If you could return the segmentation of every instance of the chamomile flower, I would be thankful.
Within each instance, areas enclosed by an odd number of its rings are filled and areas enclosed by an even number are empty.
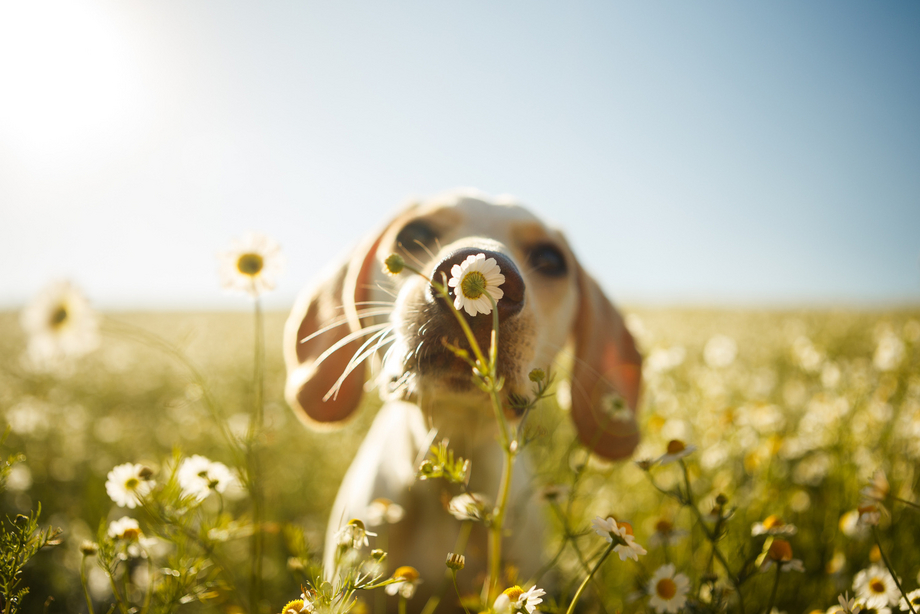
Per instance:
[[[396,580],[385,587],[386,593],[390,595],[399,595],[407,600],[411,598],[415,595],[416,588],[421,581],[419,573],[414,567],[408,566],[403,566],[396,569],[391,579]]]
[[[771,536],[781,535],[790,536],[796,534],[797,529],[794,525],[785,523],[782,518],[776,515],[770,515],[765,520],[753,524],[751,534],[754,536],[766,535]]]
[[[659,568],[653,575],[647,585],[647,591],[650,596],[649,605],[658,613],[676,613],[684,606],[689,588],[689,580],[685,575],[677,573],[674,564],[666,564]]]
[[[618,554],[622,562],[629,558],[638,561],[638,556],[647,554],[646,550],[634,540],[632,526],[626,522],[617,522],[614,518],[610,517],[603,519],[597,516],[592,523],[592,527],[596,532],[607,540],[611,544],[617,543],[613,550]]]
[[[403,507],[396,503],[384,498],[378,498],[371,502],[365,512],[368,525],[373,526],[378,526],[384,524],[394,524],[400,521],[405,515],[405,511]]]
[[[854,579],[853,589],[857,599],[868,607],[878,606],[895,605],[900,597],[900,592],[893,577],[885,567],[876,564],[857,573]]]
[[[511,614],[525,611],[529,614],[531,614],[536,610],[536,606],[542,603],[545,591],[534,586],[525,591],[519,586],[514,586],[507,589],[500,595],[496,599],[493,605],[494,614]]]
[[[494,258],[486,258],[484,253],[470,256],[461,263],[453,266],[451,270],[451,277],[448,282],[448,286],[454,288],[454,305],[457,310],[463,309],[472,317],[478,313],[489,314],[492,310],[492,304],[488,297],[492,297],[496,303],[504,296],[504,292],[499,286],[505,282],[505,277]]]
[[[362,546],[369,546],[368,536],[375,536],[378,534],[366,531],[363,521],[356,519],[352,519],[336,533],[336,541],[339,546],[349,548],[358,549]]]
[[[916,589],[907,594],[907,599],[901,596],[898,606],[901,611],[910,611],[910,605],[913,605],[915,610],[920,610],[920,589]]]
[[[140,499],[150,493],[155,483],[150,479],[151,473],[150,469],[139,464],[126,463],[115,467],[108,473],[105,487],[110,498],[120,507],[135,508],[140,503]]]
[[[668,545],[673,543],[683,537],[688,535],[688,531],[676,528],[670,519],[662,517],[657,520],[655,524],[655,530],[649,540],[650,545],[654,546],[661,545]]]
[[[837,611],[843,614],[859,614],[860,608],[857,604],[855,598],[850,598],[847,592],[838,596],[839,607]]]
[[[780,539],[774,539],[769,548],[766,557],[761,566],[761,571],[766,571],[771,568],[773,564],[778,565],[781,571],[786,572],[793,571],[804,572],[805,568],[801,560],[792,558],[793,552],[791,546],[788,541]]]
[[[268,291],[274,289],[277,280],[283,269],[285,260],[278,243],[263,234],[255,233],[247,233],[243,237],[233,240],[230,250],[219,254],[220,265],[219,272],[222,287],[227,290],[248,293],[253,299]]]
[[[665,465],[683,458],[687,456],[696,450],[696,446],[686,444],[683,441],[676,439],[669,441],[667,448],[667,452],[656,460],[656,462]]]
[[[861,490],[861,496],[878,501],[884,501],[890,492],[890,485],[883,470],[879,469],[874,472],[873,476],[868,485]]]
[[[142,535],[139,525],[136,519],[126,516],[111,522],[107,531],[108,536],[114,539],[129,541],[138,541]]]
[[[82,292],[68,281],[58,281],[44,288],[21,313],[21,324],[28,337],[26,360],[29,366],[40,371],[52,371],[69,359],[80,357],[95,349],[99,344],[98,319]]]
[[[484,495],[476,493],[463,493],[451,499],[448,505],[448,512],[459,520],[480,520],[485,516],[486,500]]]
[[[184,496],[191,496],[201,502],[213,492],[223,493],[231,484],[235,483],[236,479],[230,469],[220,462],[215,462],[199,455],[194,455],[183,460],[177,472],[177,480]]]

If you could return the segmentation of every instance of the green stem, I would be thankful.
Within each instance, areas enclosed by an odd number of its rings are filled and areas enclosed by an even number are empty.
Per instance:
[[[611,542],[610,544],[589,574],[580,585],[566,611],[566,614],[572,614],[575,607],[586,587],[602,564],[614,549],[618,542]]]
[[[456,576],[457,575],[456,570],[451,570],[451,574],[453,582],[454,587],[458,597],[458,601],[466,614],[470,614],[469,610],[466,607],[463,603],[462,595],[461,595],[457,581]]]
[[[80,573],[81,577],[81,581],[85,598],[87,603],[89,614],[94,614],[94,611],[91,597],[89,593],[88,584],[86,576],[86,570],[85,565],[87,557],[84,555],[81,561]]]
[[[899,591],[907,603],[912,614],[918,614],[911,603],[911,602],[902,586],[898,577],[882,547],[878,533],[877,526],[873,525],[873,534],[879,549],[880,554]]]
[[[255,330],[254,339],[254,372],[253,376],[254,408],[246,443],[249,479],[249,489],[253,513],[253,531],[250,547],[251,564],[250,573],[250,611],[254,614],[258,612],[261,599],[262,579],[262,564],[264,545],[263,523],[264,509],[264,494],[262,488],[261,470],[258,440],[262,433],[264,425],[264,336],[261,303],[258,297],[254,301]]]
[[[782,566],[781,562],[776,562],[776,571],[775,578],[770,598],[767,606],[765,610],[765,614],[769,614],[772,612],[778,588]]]

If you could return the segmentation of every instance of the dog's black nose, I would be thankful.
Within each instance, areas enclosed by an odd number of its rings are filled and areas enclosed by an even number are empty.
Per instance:
[[[453,252],[439,263],[433,273],[432,279],[440,283],[449,282],[454,277],[453,270],[455,266],[462,266],[468,258],[483,255],[484,264],[473,268],[485,268],[486,277],[492,277],[489,273],[493,270],[488,260],[493,259],[505,280],[498,286],[504,294],[497,302],[497,308],[500,320],[518,313],[523,308],[525,293],[525,284],[517,267],[509,257],[499,252],[477,248],[463,248]],[[452,301],[456,301],[458,291],[464,295],[464,302],[472,300],[482,292],[482,288],[477,286],[475,277],[467,285],[467,292],[463,292],[464,281],[462,276],[456,280],[454,287],[447,287]],[[438,292],[430,286],[429,291],[433,298],[438,298]],[[474,318],[477,322],[481,320],[491,322],[490,318]],[[476,315],[483,315],[477,311]],[[461,306],[461,312],[465,309]]]

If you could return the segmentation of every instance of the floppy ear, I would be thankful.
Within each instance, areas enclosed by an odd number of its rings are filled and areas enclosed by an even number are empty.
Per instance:
[[[603,293],[597,282],[578,265],[579,308],[574,330],[575,346],[575,362],[572,375],[572,404],[571,415],[581,441],[594,452],[609,459],[622,459],[631,455],[640,439],[636,417],[641,381],[641,357],[622,317]]]
[[[350,259],[314,287],[302,293],[286,322],[284,333],[284,353],[288,372],[285,393],[288,402],[306,424],[313,428],[336,425],[350,417],[357,407],[363,394],[365,371],[363,362],[349,374],[334,395],[328,394],[345,371],[349,362],[366,339],[358,338],[335,350],[319,362],[320,357],[347,336],[362,327],[356,306],[368,300],[376,261],[375,254],[382,235],[378,234],[358,248]]]

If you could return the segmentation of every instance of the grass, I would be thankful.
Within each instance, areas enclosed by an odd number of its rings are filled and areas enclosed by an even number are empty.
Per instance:
[[[651,574],[668,561],[688,577],[699,602],[729,586],[740,587],[744,602],[730,601],[729,611],[762,612],[774,591],[774,573],[760,573],[758,563],[768,538],[751,536],[751,524],[776,514],[799,529],[788,541],[807,571],[781,574],[774,605],[787,612],[825,611],[845,589],[852,593],[855,574],[886,555],[908,592],[917,588],[920,558],[912,547],[920,533],[918,510],[889,499],[878,532],[881,554],[870,530],[848,531],[840,520],[861,503],[860,491],[877,469],[885,470],[893,495],[916,502],[920,453],[920,310],[798,312],[635,308],[628,319],[646,358],[641,418],[644,437],[636,458],[661,456],[670,440],[680,439],[699,448],[681,462],[644,472],[633,463],[603,464],[571,444],[575,434],[555,401],[544,402],[534,411],[532,429],[538,435],[529,448],[540,469],[534,489],[553,483],[567,485],[570,493],[546,508],[556,533],[546,547],[547,559],[558,553],[567,533],[576,534],[580,553],[596,561],[607,544],[590,530],[591,518],[610,515],[631,522],[637,540],[650,551],[635,563],[610,557],[585,587],[579,606],[583,611],[651,611],[642,593]],[[106,473],[121,462],[143,463],[165,476],[174,453],[199,454],[230,465],[234,462],[187,369],[151,345],[120,335],[104,337],[102,345],[62,376],[36,375],[20,366],[25,343],[15,312],[0,314],[0,420],[13,426],[0,455],[25,454],[0,496],[0,517],[28,514],[41,503],[41,524],[62,528],[62,544],[39,552],[24,569],[23,584],[30,587],[22,611],[87,612],[80,573],[83,540],[98,540],[97,528],[124,513],[105,494]],[[284,371],[280,345],[284,313],[265,314],[265,429],[260,448],[266,509],[263,610],[276,612],[299,595],[304,578],[295,563],[300,529],[308,551],[317,554],[335,491],[380,401],[369,397],[355,420],[340,431],[318,434],[303,428],[282,398]],[[252,314],[111,314],[108,318],[152,333],[175,345],[202,374],[230,428],[245,433],[253,400]],[[232,535],[217,546],[216,555],[233,562],[226,579],[245,587],[248,580],[247,500],[227,497],[223,509],[209,511]],[[587,573],[571,541],[556,560],[561,579],[540,608],[565,610]],[[223,583],[203,600],[183,604],[184,611],[225,611],[246,607],[245,599],[236,603]],[[87,577],[97,610],[105,613],[112,602],[98,568],[90,560]],[[900,340],[903,352],[896,365],[885,365],[874,359],[886,333]],[[661,518],[688,533],[667,547],[651,545]],[[722,494],[721,520],[701,522],[698,516],[718,507]],[[142,581],[126,583],[127,593],[143,603]],[[132,574],[142,574],[140,563],[127,564]],[[714,611],[712,604],[693,611]]]

